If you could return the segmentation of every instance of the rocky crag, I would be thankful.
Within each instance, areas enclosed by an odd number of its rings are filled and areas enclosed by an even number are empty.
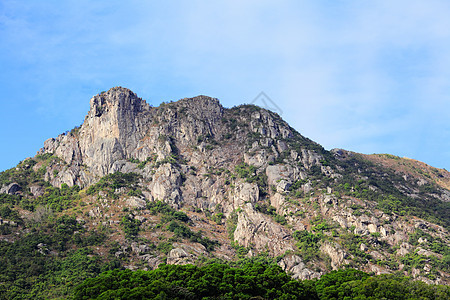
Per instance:
[[[115,87],[90,99],[90,109],[82,125],[58,137],[47,140],[38,155],[1,174],[1,192],[32,203],[41,203],[41,207],[49,207],[43,202],[51,186],[65,190],[78,186],[74,200],[53,212],[74,215],[87,233],[102,226],[107,238],[105,242],[92,248],[96,255],[106,257],[110,252],[128,268],[155,268],[159,263],[180,264],[204,262],[209,259],[230,261],[245,258],[271,258],[297,278],[312,279],[332,270],[349,266],[378,274],[399,272],[430,283],[450,283],[449,229],[450,173],[418,162],[389,155],[364,155],[340,149],[329,151],[295,131],[275,113],[252,105],[224,108],[217,99],[201,96],[163,104],[154,108],[127,88]],[[23,221],[36,218],[36,206],[31,209],[16,203],[15,208]],[[13,241],[21,235],[12,230],[1,236],[4,240]],[[26,232],[27,222],[16,222],[16,231]],[[0,223],[15,224],[5,217]]]

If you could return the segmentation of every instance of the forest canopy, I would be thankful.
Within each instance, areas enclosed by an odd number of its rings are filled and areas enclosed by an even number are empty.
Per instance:
[[[370,276],[366,273],[353,269],[333,271],[324,275],[318,280],[296,280],[287,274],[278,265],[248,264],[240,268],[234,268],[227,265],[214,263],[206,266],[184,265],[161,265],[158,269],[150,271],[113,270],[105,272],[94,278],[87,279],[75,289],[74,299],[384,299],[450,299],[450,286],[429,285],[420,281],[413,281],[409,277],[393,275]]]

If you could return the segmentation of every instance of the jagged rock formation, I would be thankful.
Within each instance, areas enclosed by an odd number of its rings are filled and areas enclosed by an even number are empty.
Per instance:
[[[91,98],[89,111],[82,125],[63,135],[47,140],[38,155],[53,158],[49,161],[39,161],[32,167],[35,172],[42,170],[45,180],[57,187],[77,185],[86,190],[107,175],[118,172],[138,174],[140,194],[128,196],[126,188],[114,190],[115,200],[109,194],[100,192],[86,195],[87,208],[83,208],[92,225],[117,226],[121,221],[115,218],[130,210],[129,219],[139,221],[144,235],[150,240],[158,238],[151,225],[156,219],[146,208],[148,204],[160,200],[187,214],[193,228],[199,229],[222,244],[212,255],[224,259],[232,259],[236,252],[236,247],[247,249],[249,257],[264,253],[279,258],[279,265],[293,273],[296,278],[309,279],[320,276],[323,272],[349,265],[377,273],[401,271],[431,282],[445,282],[449,280],[448,269],[431,266],[432,262],[444,259],[432,242],[410,238],[419,230],[441,244],[448,244],[448,215],[439,211],[422,214],[415,207],[439,205],[450,199],[447,181],[449,173],[442,170],[433,169],[435,180],[419,174],[389,168],[380,157],[366,156],[339,149],[327,151],[317,144],[301,135],[274,113],[251,105],[245,105],[229,109],[223,107],[217,99],[201,96],[153,107],[128,89],[117,87]],[[152,268],[163,261],[180,264],[191,263],[210,252],[200,243],[179,243],[164,255],[151,254],[147,246],[128,243],[125,238],[119,237],[122,249],[115,253],[118,258],[129,252]],[[29,193],[31,197],[38,198],[44,194],[44,187],[36,183],[21,187],[19,183],[10,183],[1,188],[1,193]],[[432,257],[422,269],[405,266],[408,256]],[[407,212],[403,203],[410,203]],[[211,216],[218,217],[214,223]]]

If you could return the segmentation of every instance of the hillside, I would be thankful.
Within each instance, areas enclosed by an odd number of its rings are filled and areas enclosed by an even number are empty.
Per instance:
[[[207,264],[213,262],[275,262],[295,278],[312,279],[334,270],[351,267],[378,275],[388,273],[407,275],[427,283],[450,284],[449,230],[450,226],[450,173],[419,162],[390,155],[364,155],[340,149],[327,150],[299,133],[274,113],[253,105],[224,108],[217,99],[199,96],[153,107],[126,88],[115,87],[90,99],[90,109],[82,125],[47,141],[35,157],[26,159],[13,168],[0,173],[0,267],[1,281],[0,290],[12,290],[21,293],[42,293],[47,287],[35,283],[52,281],[54,297],[65,295],[83,279],[97,275],[101,271],[119,268],[152,270],[160,264]]]

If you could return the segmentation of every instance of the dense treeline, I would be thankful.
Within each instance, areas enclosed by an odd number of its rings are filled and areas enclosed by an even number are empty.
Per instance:
[[[212,264],[202,267],[191,265],[163,265],[152,271],[141,271],[119,270],[103,273],[96,278],[86,280],[83,284],[76,288],[75,299],[216,299],[220,297],[224,299],[248,299],[259,296],[263,299],[319,299],[315,296],[313,282],[309,281],[305,282],[294,280],[284,272],[277,265],[267,266],[260,264],[249,264],[240,269],[221,264]]]
[[[190,265],[161,265],[158,269],[151,271],[114,270],[102,273],[98,277],[86,280],[75,289],[74,299],[450,299],[450,286],[428,285],[420,281],[413,281],[408,277],[393,275],[370,276],[366,273],[352,269],[334,271],[322,276],[319,280],[306,280],[302,281],[293,279],[277,265],[256,264],[248,264],[241,268],[233,268],[224,264],[212,264],[201,267]]]

